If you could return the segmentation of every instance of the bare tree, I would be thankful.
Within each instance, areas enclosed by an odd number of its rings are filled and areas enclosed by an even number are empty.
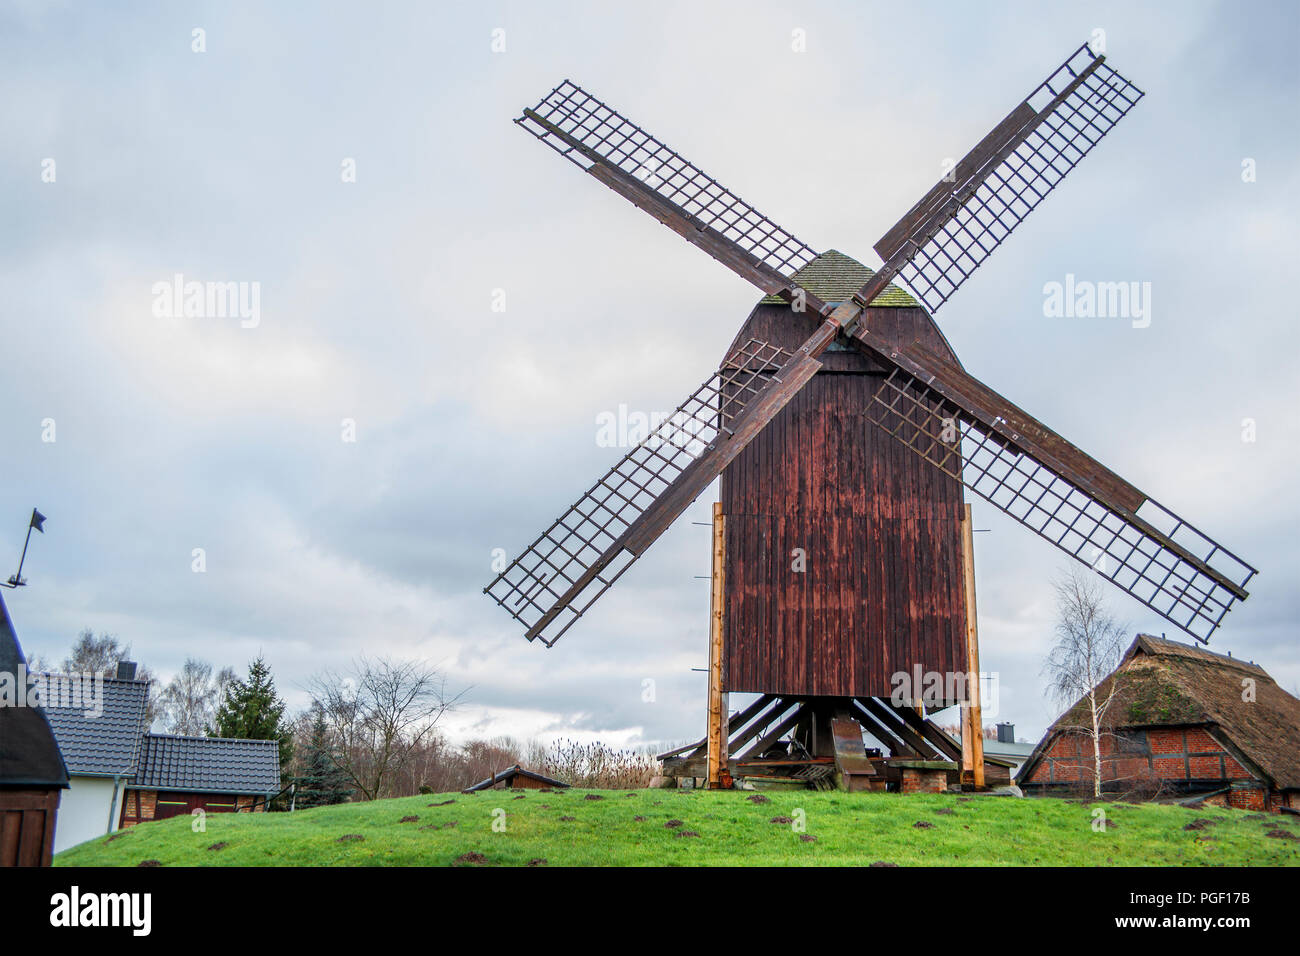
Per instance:
[[[1058,617],[1056,628],[1057,640],[1046,661],[1045,672],[1049,679],[1048,691],[1061,706],[1075,710],[1086,705],[1087,720],[1070,728],[1091,738],[1093,757],[1093,796],[1101,797],[1101,743],[1107,724],[1107,714],[1120,683],[1118,673],[1105,690],[1099,686],[1118,665],[1128,627],[1118,622],[1105,606],[1099,581],[1092,574],[1073,568],[1055,582]]]
[[[347,674],[325,671],[310,680],[309,688],[339,746],[338,764],[365,799],[377,799],[390,789],[390,782],[405,769],[409,762],[423,752],[439,720],[459,703],[465,692],[449,697],[444,675],[423,662],[395,661],[388,657],[371,660],[362,657]]]
[[[91,628],[85,628],[80,633],[69,654],[64,660],[62,667],[64,673],[86,673],[99,674],[107,678],[115,677],[117,663],[130,660],[132,651],[131,644],[121,645],[117,637],[109,634],[95,635]],[[150,669],[139,663],[136,670],[136,679],[148,682],[146,702],[146,718],[148,725],[152,725],[158,716],[157,681]]]
[[[205,734],[211,729],[216,710],[226,686],[236,675],[231,667],[224,668],[214,676],[212,666],[206,662],[188,657],[181,670],[160,694],[158,699],[160,716],[167,731],[176,734],[197,736]]]

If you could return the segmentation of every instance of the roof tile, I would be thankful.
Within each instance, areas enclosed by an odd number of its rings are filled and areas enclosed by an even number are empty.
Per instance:
[[[98,713],[87,713],[84,699],[45,701],[45,711],[69,773],[89,775],[129,775],[135,771],[144,730],[148,688],[147,681],[102,678],[102,689],[96,693],[103,699]],[[42,677],[67,681],[67,675],[49,674]]]
[[[140,764],[133,786],[137,788],[256,794],[277,792],[280,788],[279,744],[274,740],[254,740],[146,734]]]

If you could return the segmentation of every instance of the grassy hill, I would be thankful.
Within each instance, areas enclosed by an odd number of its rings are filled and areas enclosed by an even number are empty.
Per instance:
[[[206,832],[194,833],[189,816],[148,823],[74,847],[55,857],[56,866],[219,865],[552,865],[1066,865],[1300,865],[1300,819],[1230,810],[983,796],[862,794],[801,791],[769,792],[764,803],[745,791],[508,791],[411,797],[277,814],[213,814],[206,817]],[[1105,809],[1107,832],[1093,831],[1094,811]]]

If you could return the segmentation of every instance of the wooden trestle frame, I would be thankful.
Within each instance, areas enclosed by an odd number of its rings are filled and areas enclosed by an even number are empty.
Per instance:
[[[712,552],[707,743],[708,763],[708,785],[710,789],[729,788],[732,784],[727,761],[728,738],[725,727],[728,711],[722,676],[725,569],[725,522],[721,502],[714,502],[712,513]]]
[[[963,506],[962,529],[963,569],[966,615],[967,689],[968,703],[961,708],[962,720],[962,780],[978,788],[985,787],[985,773],[982,728],[982,692],[979,656],[975,582],[973,562],[973,535],[971,506],[967,503]]]
[[[713,503],[712,530],[707,729],[704,740],[659,756],[670,776],[704,777],[709,789],[731,788],[735,776],[788,776],[815,784],[832,779],[844,789],[872,789],[866,778],[885,775],[876,768],[889,758],[866,751],[861,738],[862,729],[889,748],[891,758],[958,763],[962,785],[982,789],[986,787],[971,508],[964,505],[961,530],[966,613],[967,701],[961,705],[961,739],[959,743],[925,717],[923,708],[897,705],[885,698],[785,697],[765,694],[744,710],[728,717],[728,697],[723,688],[725,562],[725,519],[720,501]],[[789,744],[779,742],[791,733]]]

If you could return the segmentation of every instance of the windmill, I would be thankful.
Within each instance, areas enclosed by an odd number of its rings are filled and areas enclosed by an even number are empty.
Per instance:
[[[719,475],[722,501],[715,505],[709,736],[664,758],[686,769],[705,761],[711,785],[724,783],[731,772],[817,779],[837,771],[851,788],[930,779],[961,761],[967,780],[982,783],[985,768],[979,739],[978,684],[923,701],[930,711],[965,701],[967,731],[960,745],[926,718],[917,693],[898,700],[897,675],[979,673],[967,489],[1079,561],[1202,643],[1246,592],[1254,568],[965,371],[931,317],[1144,95],[1085,43],[1000,122],[873,247],[883,263],[874,271],[834,250],[820,254],[637,125],[566,79],[514,122],[765,293],[717,370],[644,440],[599,479],[484,589],[525,628],[525,637],[551,646],[596,602]],[[728,692],[758,693],[758,701],[727,718]],[[866,751],[862,730],[883,746]]]

